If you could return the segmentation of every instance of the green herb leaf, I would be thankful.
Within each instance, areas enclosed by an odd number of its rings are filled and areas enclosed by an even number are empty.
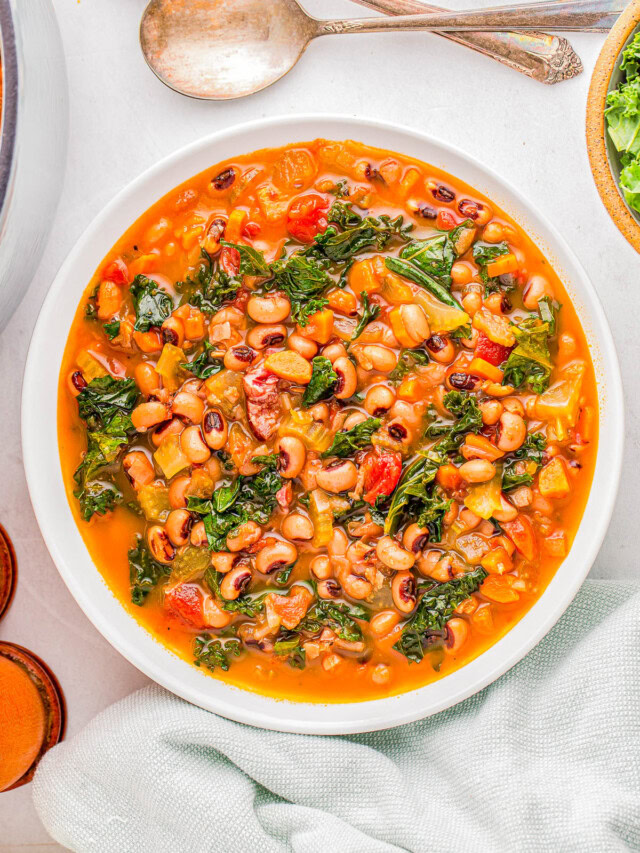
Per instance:
[[[461,311],[463,310],[461,306],[457,301],[449,292],[446,287],[434,278],[410,262],[399,258],[392,257],[385,258],[385,266],[396,274],[403,276],[426,289],[442,302]]]
[[[331,361],[324,356],[316,356],[312,362],[312,374],[311,379],[306,387],[302,400],[302,406],[308,407],[331,396],[333,389],[338,381],[338,377],[333,368]]]
[[[219,639],[215,639],[209,634],[204,634],[196,637],[194,641],[194,664],[197,666],[203,666],[212,671],[218,668],[228,672],[230,665],[230,656],[240,656],[242,649],[240,641],[235,639],[227,640],[224,644]]]
[[[111,341],[120,334],[120,320],[113,320],[103,324],[103,328],[106,334]]]
[[[381,421],[379,418],[370,417],[346,431],[336,433],[333,439],[332,445],[321,455],[324,457],[336,456],[343,458],[351,455],[357,451],[370,445],[372,436],[375,431],[381,427]]]
[[[74,491],[74,496],[79,500],[82,516],[85,521],[89,521],[94,514],[103,515],[112,510],[122,499],[122,493],[113,486],[102,482],[90,482],[84,484],[83,488]]]
[[[362,640],[362,630],[355,620],[360,619],[369,622],[370,614],[366,608],[357,605],[350,607],[345,604],[332,602],[325,600],[319,600],[314,604],[298,627],[299,630],[315,634],[320,632],[324,627],[328,627],[337,633],[340,638],[348,642],[358,642]]]
[[[398,384],[408,373],[412,372],[417,365],[426,365],[430,363],[430,358],[426,350],[417,348],[415,349],[403,349],[399,356],[397,365],[389,374],[390,381],[394,384]]]
[[[136,314],[136,321],[134,327],[136,331],[146,332],[153,327],[160,327],[166,318],[170,316],[173,309],[173,301],[168,293],[159,287],[156,282],[142,275],[137,275],[130,287],[130,291],[133,301]]]
[[[240,274],[254,276],[271,276],[271,269],[264,256],[263,253],[249,246],[240,244],[235,244],[221,239],[221,245],[238,251],[240,255]]]
[[[551,331],[548,323],[544,323],[536,316],[523,321],[519,326],[513,325],[513,332],[516,338],[517,344],[510,354],[505,366],[503,378],[503,384],[509,384],[517,388],[527,385],[535,394],[541,394],[547,389],[553,367],[549,350],[549,339]]]
[[[131,600],[135,605],[142,606],[145,598],[151,589],[155,587],[159,581],[170,573],[169,568],[159,563],[153,559],[142,537],[138,536],[136,542],[136,546],[128,551],[131,594]]]
[[[444,631],[446,623],[453,614],[456,607],[478,589],[488,573],[481,567],[446,583],[434,585],[425,591],[419,602],[415,613],[402,629],[401,637],[392,647],[401,653],[411,662],[421,662],[430,637],[436,637]]]
[[[183,281],[175,283],[176,290],[184,293],[182,302],[186,302],[209,314],[215,313],[226,302],[235,298],[242,285],[242,281],[239,277],[231,276],[224,270],[220,268],[218,260],[214,261],[205,249],[201,249],[201,255],[199,263],[194,274]]]
[[[222,359],[218,358],[210,359],[210,353],[214,348],[208,341],[204,341],[204,350],[192,360],[188,362],[180,363],[180,367],[184,368],[200,379],[205,379],[219,372],[224,369],[224,364]]]
[[[416,267],[437,280],[449,290],[451,283],[451,269],[456,257],[453,245],[448,234],[442,233],[424,240],[413,241],[403,248],[399,255],[401,259],[409,261]]]
[[[321,295],[334,283],[326,271],[326,262],[305,255],[299,251],[288,257],[279,260],[270,265],[275,279],[264,286],[269,290],[274,289],[282,290],[289,298],[291,303],[291,316],[293,320],[303,327],[307,325],[311,315],[323,309],[329,302]]]
[[[370,305],[369,298],[367,292],[364,290],[362,294],[363,310],[362,314],[359,318],[355,331],[351,337],[351,341],[356,340],[362,333],[367,325],[378,317],[382,307],[376,304]]]

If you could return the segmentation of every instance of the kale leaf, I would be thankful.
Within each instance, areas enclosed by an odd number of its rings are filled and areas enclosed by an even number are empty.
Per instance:
[[[399,257],[410,262],[419,269],[436,279],[448,289],[451,285],[451,269],[456,257],[454,247],[448,234],[442,233],[424,240],[413,241],[401,250]]]
[[[129,415],[133,409],[137,400],[139,392],[134,380],[130,378],[116,378],[109,376],[94,378],[79,394],[76,399],[78,406],[79,415],[85,422],[89,429],[98,430],[106,428],[118,414]]]
[[[223,370],[224,366],[222,359],[216,358],[210,359],[210,353],[214,348],[208,341],[204,341],[204,350],[192,360],[188,362],[181,363],[180,367],[184,368],[200,379],[205,379]]]
[[[332,444],[321,456],[325,457],[337,456],[343,458],[351,455],[356,451],[370,445],[372,436],[375,431],[380,428],[381,422],[380,418],[370,417],[365,420],[357,424],[347,431],[335,433]]]
[[[168,293],[159,287],[156,282],[143,275],[137,275],[130,287],[130,292],[133,300],[136,316],[136,321],[134,327],[136,331],[146,332],[153,327],[160,327],[164,321],[169,317],[173,309],[173,301]]]
[[[113,320],[103,324],[103,328],[108,338],[112,340],[119,335],[120,329],[120,320]]]
[[[323,309],[329,302],[321,295],[334,283],[326,271],[326,262],[319,261],[300,252],[296,252],[288,257],[276,261],[270,266],[274,276],[273,281],[266,284],[266,289],[270,290],[275,288],[282,291],[289,297],[291,304],[291,316],[293,320],[303,327],[307,325],[311,315]]]
[[[438,419],[430,424],[426,430],[425,435],[430,438],[444,436],[432,450],[441,455],[450,453],[457,449],[464,434],[471,432],[478,433],[483,426],[482,414],[474,397],[463,391],[450,391],[444,397],[444,407],[456,418],[453,423],[444,419]]]
[[[370,305],[369,298],[367,292],[363,290],[362,294],[363,310],[362,314],[359,318],[357,325],[351,338],[351,341],[356,340],[362,333],[367,325],[378,317],[382,307],[376,304]]]
[[[299,631],[306,631],[312,634],[319,633],[324,627],[328,627],[336,633],[342,639],[348,642],[357,642],[362,640],[362,630],[355,620],[357,619],[369,621],[370,617],[369,611],[361,605],[349,606],[343,603],[335,603],[325,600],[318,600],[310,609],[298,627]]]
[[[222,240],[220,245],[234,249],[240,254],[240,274],[254,276],[271,276],[271,269],[263,254],[259,251],[247,245],[232,243]]]
[[[149,592],[163,577],[168,576],[170,572],[169,568],[153,559],[142,537],[138,536],[136,542],[136,546],[128,551],[131,597],[133,604],[142,606],[145,598]]]
[[[204,634],[196,637],[194,641],[194,665],[199,666],[204,665],[207,669],[214,671],[218,668],[224,671],[228,671],[230,665],[229,656],[240,656],[242,649],[240,641],[236,639],[230,639],[223,643],[219,639],[215,639],[209,634]]]
[[[192,277],[187,277],[184,281],[176,282],[175,289],[185,293],[183,301],[187,302],[208,314],[215,313],[226,302],[234,299],[242,285],[240,277],[230,275],[224,270],[220,268],[219,261],[214,261],[205,249],[201,249],[201,256],[196,270]]]
[[[404,225],[404,217],[400,215],[392,219],[386,214],[379,217],[367,216],[363,218],[353,211],[349,203],[335,201],[330,210],[327,217],[329,221],[338,224],[343,230],[339,231],[333,226],[328,227],[325,232],[316,236],[313,246],[314,253],[327,258],[335,263],[345,263],[361,252],[371,248],[381,252],[394,237],[405,242],[409,239],[408,233],[414,228],[412,224]]]
[[[415,349],[403,349],[400,353],[397,365],[389,374],[390,381],[394,384],[398,383],[410,372],[418,365],[426,365],[430,363],[430,358],[426,350],[417,348]]]
[[[504,464],[502,484],[503,492],[523,485],[531,485],[535,474],[542,465],[544,460],[544,454],[547,444],[547,439],[543,432],[528,434],[522,446],[516,451],[512,453]]]
[[[509,291],[514,289],[516,285],[513,276],[509,275],[494,277],[489,277],[486,266],[498,257],[510,253],[509,244],[505,241],[495,244],[486,243],[482,241],[477,241],[473,246],[473,258],[475,263],[479,266],[481,279],[485,285],[485,293],[489,293],[500,290],[505,291]]]
[[[504,385],[513,385],[515,389],[525,385],[536,394],[541,394],[547,389],[553,367],[549,350],[549,339],[551,331],[548,323],[543,323],[538,317],[532,317],[525,320],[518,326],[514,325],[513,330],[516,340],[516,347],[512,350],[506,363],[502,380]]]
[[[446,286],[429,274],[425,272],[419,267],[413,264],[413,262],[394,257],[385,257],[385,263],[386,267],[396,274],[403,276],[424,288],[431,293],[444,304],[462,311],[462,307],[450,293]]]
[[[312,362],[313,369],[311,379],[306,388],[302,400],[302,404],[305,408],[311,406],[320,401],[330,397],[338,380],[338,376],[334,370],[331,361],[324,356],[315,356]]]
[[[287,656],[289,665],[298,669],[304,669],[306,664],[306,653],[301,641],[301,637],[298,633],[289,631],[281,630],[275,642],[273,650],[276,655]]]
[[[74,496],[79,500],[82,517],[85,521],[89,521],[94,514],[103,515],[112,510],[122,500],[122,493],[113,486],[103,482],[94,481],[84,483],[80,489],[74,491]]]
[[[228,600],[221,596],[220,585],[224,574],[216,571],[213,567],[209,567],[204,574],[204,580],[211,592],[216,598],[221,608],[230,612],[235,612],[240,613],[251,618],[255,617],[264,610],[264,603],[267,593],[254,597],[247,595],[240,595],[236,600]]]
[[[479,588],[488,573],[480,567],[448,582],[431,586],[424,592],[412,617],[403,627],[400,639],[392,646],[411,662],[419,663],[422,659],[430,638],[441,638],[447,622],[457,606]]]

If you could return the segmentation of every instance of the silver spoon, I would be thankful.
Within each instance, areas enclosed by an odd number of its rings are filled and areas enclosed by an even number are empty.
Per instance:
[[[604,32],[610,29],[625,5],[624,0],[564,0],[460,12],[339,20],[318,20],[308,15],[296,0],[150,0],[141,20],[140,40],[145,59],[159,79],[174,90],[190,96],[206,99],[231,99],[255,93],[277,81],[294,66],[312,39],[323,35],[408,30],[451,31],[549,30]]]

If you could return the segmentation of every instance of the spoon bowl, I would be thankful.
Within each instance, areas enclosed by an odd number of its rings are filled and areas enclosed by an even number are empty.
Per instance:
[[[295,0],[155,0],[151,0],[144,13],[140,28],[140,40],[146,60],[159,79],[173,89],[189,96],[207,99],[227,99],[241,97],[257,92],[277,81],[293,67],[316,31],[315,21],[306,14]]]

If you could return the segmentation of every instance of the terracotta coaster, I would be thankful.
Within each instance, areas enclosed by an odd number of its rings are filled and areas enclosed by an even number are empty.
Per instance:
[[[620,53],[640,22],[640,0],[632,0],[622,13],[607,37],[595,65],[587,100],[586,137],[590,165],[600,197],[618,229],[635,249],[640,253],[640,224],[628,207],[617,184],[619,168],[615,152],[608,148],[605,132],[604,110],[612,75],[617,75],[616,65]],[[614,85],[618,76],[614,76]]]
[[[65,717],[64,700],[59,686],[54,676],[42,661],[23,647],[10,643],[0,642],[0,732],[0,754],[4,755],[0,769],[0,791],[13,789],[25,784],[31,780],[39,761],[46,751],[59,742],[64,735]]]
[[[12,544],[5,530],[0,525],[0,619],[9,607],[15,586],[17,574],[17,564]]]

